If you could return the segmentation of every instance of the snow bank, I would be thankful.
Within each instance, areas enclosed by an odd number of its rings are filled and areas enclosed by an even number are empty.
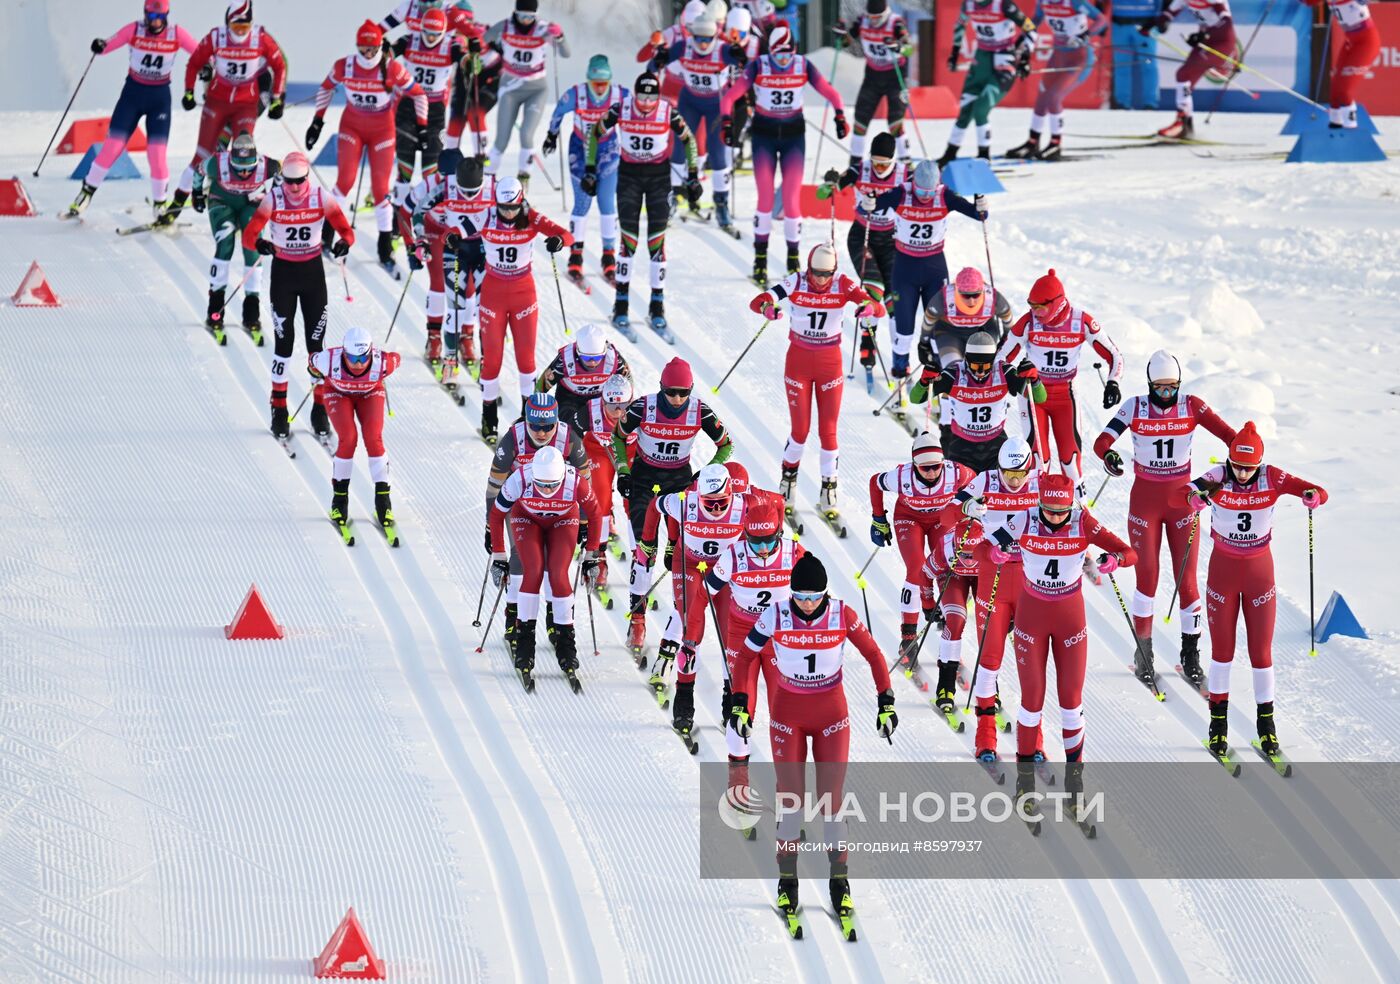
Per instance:
[[[1236,294],[1226,283],[1217,280],[1199,285],[1192,293],[1190,300],[1191,315],[1204,328],[1221,337],[1234,338],[1250,337],[1264,328],[1263,320],[1250,302]]]

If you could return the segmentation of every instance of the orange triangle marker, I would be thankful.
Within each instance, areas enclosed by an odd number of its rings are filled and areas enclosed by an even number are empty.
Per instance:
[[[354,911],[351,907],[313,965],[314,977],[319,978],[381,980],[385,979],[384,963],[375,953]]]
[[[226,639],[283,639],[283,628],[274,619],[255,584],[250,588],[233,620],[225,629]]]
[[[34,261],[10,300],[17,307],[59,307],[61,303],[49,284],[37,261]]]

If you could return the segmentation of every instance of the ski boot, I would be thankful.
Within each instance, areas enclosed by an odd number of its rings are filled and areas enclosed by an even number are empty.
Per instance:
[[[837,507],[837,480],[835,476],[822,477],[819,495],[819,507],[822,518],[833,532],[843,538],[847,536],[847,530]]]
[[[1185,140],[1194,138],[1194,129],[1192,117],[1178,110],[1175,120],[1171,123],[1157,131],[1157,136],[1164,139],[1176,139]]]
[[[1018,753],[1016,759],[1016,780],[1014,798],[1017,809],[1018,815],[1023,815],[1022,810],[1029,812],[1029,808],[1023,806],[1026,800],[1036,792],[1036,767],[1035,756]],[[1033,834],[1038,835],[1040,822],[1027,820],[1027,823]]]
[[[208,305],[205,326],[212,330],[221,328],[225,303],[225,288],[215,288],[208,291]]]
[[[1200,633],[1195,634],[1183,634],[1181,646],[1181,667],[1184,674],[1191,683],[1199,688],[1206,679],[1206,675],[1200,664],[1199,655],[1199,649]]]
[[[396,266],[393,253],[393,233],[386,231],[378,234],[377,243],[378,263],[387,271],[397,277]]]
[[[974,745],[976,757],[985,761],[996,759],[998,740],[995,701],[989,702],[983,707],[980,698],[976,710],[976,728]]]
[[[439,370],[439,382],[446,387],[455,388],[459,383],[459,365],[458,356],[454,353],[444,357]]]
[[[943,154],[938,158],[936,162],[941,170],[947,167],[951,162],[957,158],[959,151],[959,146],[949,143]]]
[[[990,161],[991,157],[991,150],[990,145],[979,145],[977,153],[977,158]]]
[[[575,242],[570,248],[567,264],[567,277],[577,283],[582,283],[584,279],[583,268],[583,246],[581,242]]]
[[[499,398],[483,402],[480,434],[488,445],[494,447],[497,441],[498,415]]]
[[[668,342],[674,341],[669,329],[665,313],[664,300],[664,291],[657,289],[653,289],[651,296],[648,313],[651,329]]]
[[[803,939],[803,929],[799,917],[799,883],[794,869],[793,873],[783,872],[778,882],[776,904],[786,918],[790,935],[794,939]]]
[[[910,672],[917,668],[918,629],[916,622],[901,622],[899,650],[900,660]]]
[[[1269,756],[1276,756],[1280,754],[1280,745],[1276,733],[1273,714],[1274,709],[1272,701],[1265,703],[1261,703],[1257,705],[1256,723],[1260,750]]]
[[[795,486],[798,476],[798,467],[788,467],[785,463],[781,468],[779,491],[785,502],[790,504],[795,493]]]
[[[1062,155],[1062,138],[1059,134],[1050,136],[1047,146],[1038,154],[1039,159],[1047,161],[1057,161],[1061,159]]]
[[[646,625],[645,616],[641,602],[633,605],[629,620],[627,646],[635,652],[644,649],[646,642]]]
[[[427,337],[424,356],[436,375],[440,376],[440,369],[442,358],[442,331],[441,322],[434,323],[430,322],[427,327]]]
[[[348,519],[348,494],[350,479],[332,479],[333,491],[332,500],[330,508],[330,518],[338,525],[343,525]]]
[[[557,645],[556,640],[556,635],[559,628],[554,619],[552,607],[546,606],[545,610],[546,628],[546,633],[547,639],[552,647]]]
[[[829,893],[833,910],[841,923],[843,935],[847,941],[854,942],[857,936],[852,918],[855,910],[851,896],[846,863],[832,862],[829,883]]]
[[[515,646],[518,635],[517,630],[519,625],[518,612],[518,603],[512,602],[507,602],[504,609],[504,624],[503,637],[511,651],[515,652]]]
[[[616,269],[617,265],[615,252],[613,248],[605,246],[602,252],[601,261],[601,269],[604,280],[611,286],[616,286]]]
[[[271,430],[274,436],[284,441],[290,434],[290,427],[288,410],[284,402],[281,406],[273,405],[271,413]]]
[[[764,288],[768,287],[768,244],[766,240],[762,242],[755,240],[753,273],[751,279],[758,286]]]
[[[629,325],[629,307],[630,297],[629,284],[619,284],[616,291],[612,315],[612,324],[620,330]]]
[[[713,196],[714,204],[714,213],[718,227],[725,232],[733,234],[736,230],[733,225],[729,208],[729,192],[715,192]]]
[[[952,713],[956,706],[956,694],[957,678],[960,664],[956,661],[945,661],[939,660],[938,665],[939,675],[934,703],[940,711],[946,714]]]
[[[263,337],[261,331],[259,294],[245,292],[242,308],[242,322],[245,329],[259,347],[263,346]]]
[[[873,329],[869,327],[862,327],[860,332],[859,351],[859,361],[862,367],[871,371],[876,365],[875,340]]]
[[[1153,640],[1149,637],[1138,637],[1134,652],[1134,673],[1141,682],[1151,685],[1155,679]]]
[[[311,414],[311,421],[313,431],[318,440],[324,444],[330,440],[331,432],[328,415],[324,403],[315,401],[314,396]]]
[[[802,267],[799,244],[794,242],[787,242],[786,267],[788,275],[800,273]]]
[[[694,682],[681,682],[677,681],[672,700],[672,725],[674,730],[683,735],[689,735],[694,725]]]
[[[517,175],[517,179],[520,183],[524,191],[528,192],[531,175],[529,171],[520,171]]]
[[[1065,766],[1064,783],[1064,791],[1069,799],[1072,810],[1072,816],[1079,821],[1083,808],[1083,798],[1084,786],[1083,777],[1084,763],[1080,761],[1067,761]]]
[[[552,639],[559,668],[567,673],[578,669],[579,663],[577,656],[575,624],[571,623],[566,625],[555,625]]]
[[[386,481],[380,481],[375,483],[375,506],[377,520],[391,547],[399,546],[399,539],[393,514],[390,493],[390,484]]]
[[[189,192],[177,189],[170,203],[163,209],[159,213],[152,223],[154,228],[166,228],[174,224],[188,200]]]
[[[76,218],[85,211],[97,189],[85,181],[81,185],[79,193],[64,214],[64,218]]]
[[[529,693],[534,691],[534,683],[532,676],[534,668],[536,643],[535,634],[536,624],[534,620],[519,622],[516,627],[513,657],[513,665],[520,676],[522,684]]]
[[[1208,735],[1206,744],[1209,751],[1218,757],[1228,754],[1228,698],[1217,700],[1211,699],[1209,703],[1210,717]]]
[[[1040,152],[1039,143],[1040,135],[1038,131],[1030,130],[1029,139],[1022,144],[1007,150],[1004,155],[1007,159],[1030,159],[1038,157]]]

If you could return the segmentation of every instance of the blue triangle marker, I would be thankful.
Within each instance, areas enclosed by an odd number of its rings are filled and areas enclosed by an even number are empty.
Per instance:
[[[1328,115],[1325,110],[1305,104],[1299,104],[1298,108],[1291,113],[1280,132],[1280,135],[1300,135],[1309,130],[1318,129],[1328,129]],[[1357,105],[1358,124],[1356,129],[1376,136],[1379,132],[1364,106]]]
[[[1339,635],[1363,639],[1370,638],[1344,599],[1338,592],[1334,591],[1326,604],[1317,628],[1319,644],[1334,635]]]
[[[1358,128],[1349,129],[1341,128],[1310,129],[1303,132],[1287,157],[1286,162],[1346,163],[1386,161],[1387,157],[1373,135]]]
[[[994,173],[988,161],[980,158],[968,158],[951,161],[941,172],[941,180],[950,190],[964,197],[971,197],[978,194],[990,194],[1001,193],[1006,190]]]
[[[123,150],[111,166],[105,180],[139,179],[142,175],[127,151]],[[85,178],[97,154],[101,144],[96,142],[90,146],[69,178],[75,180],[80,180]]]

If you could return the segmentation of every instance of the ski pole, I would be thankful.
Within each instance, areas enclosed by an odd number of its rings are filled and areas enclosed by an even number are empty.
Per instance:
[[[1317,657],[1316,642],[1316,630],[1314,580],[1314,543],[1313,510],[1309,508],[1308,513],[1309,580],[1310,637],[1310,649],[1309,656]]]
[[[1095,495],[1087,501],[1086,506],[1090,508],[1094,507],[1098,499],[1102,494],[1112,476],[1111,474],[1107,474],[1104,479]]]
[[[562,212],[568,213],[569,209],[568,203],[564,161],[567,151],[563,149],[559,149],[559,174]],[[558,57],[550,59],[552,67],[554,99],[557,105],[559,98]]]
[[[824,107],[818,147],[813,159],[813,170],[811,183],[815,185],[820,166],[820,160],[825,140],[825,129],[832,104],[828,101]],[[833,60],[831,72],[827,78],[834,78],[839,60],[840,45],[833,38]]]
[[[897,53],[892,65],[893,66],[900,92],[905,101],[906,107],[906,113],[912,125],[918,140],[922,156],[927,160],[929,157],[923,137],[913,110],[910,90],[906,85],[898,63]]]
[[[717,394],[720,389],[760,337],[770,322],[769,319],[765,319],[761,327],[731,366],[719,383],[712,388],[712,394]]]
[[[968,697],[965,707],[965,711],[969,709],[973,698],[991,618],[995,610],[995,601],[998,589],[1002,564],[996,564],[993,581],[985,608],[983,625],[979,640],[978,650],[971,679],[968,690]]]
[[[261,259],[262,258],[251,267],[247,268],[243,277],[228,296],[217,314],[217,320],[222,323],[225,311],[231,302],[243,288],[251,276],[254,270],[259,268]]]
[[[481,622],[480,617],[484,601],[484,597],[490,574],[490,566],[489,562],[483,573],[483,579],[479,596],[478,607],[472,625],[474,627],[481,627]]]
[[[856,576],[857,580],[861,579],[865,572],[869,567],[879,553],[880,548],[876,547],[872,551],[871,555],[857,573]]]
[[[900,391],[896,386],[890,393],[879,407],[871,412],[873,416],[879,416],[882,411],[899,395]]]
[[[1326,107],[1252,67],[1203,43],[1199,43],[1195,46],[1198,51],[1203,51],[1256,76],[1269,83],[1280,91],[1320,110],[1326,111]],[[1188,52],[1159,36],[1157,39],[1159,43],[1189,59]]]
[[[79,92],[96,57],[97,53],[93,52],[90,57],[89,61],[83,71],[70,99],[40,160],[33,173],[33,177],[38,177],[42,166],[46,159]]]
[[[505,591],[509,575],[502,578],[497,594],[480,643],[474,652],[479,654],[483,652],[485,643],[486,642],[502,597]]]
[[[848,368],[847,379],[854,379],[854,369],[857,349],[859,348],[859,336],[860,328],[857,320],[853,319],[852,323],[853,329],[853,341]]]
[[[289,418],[289,424],[296,420],[301,410],[314,391],[314,385],[304,396],[294,412]]]
[[[1331,25],[1330,7],[1324,6],[1321,17],[1325,29],[1324,40],[1320,62],[1320,66],[1330,66],[1330,43],[1332,34]],[[1313,100],[1319,99],[1323,80],[1327,77],[1327,72],[1319,72],[1313,91]]]
[[[1179,592],[1186,568],[1190,560],[1192,548],[1199,524],[1200,513],[1195,513],[1193,516],[1191,529],[1187,540],[1184,554],[1177,574],[1173,592],[1164,619],[1164,623],[1169,624],[1171,620],[1172,614]]]
[[[1260,17],[1241,52],[1241,59],[1245,58],[1274,6],[1275,0],[1268,0]],[[1225,95],[1237,74],[1233,72],[1218,91],[1214,106],[1207,115],[1205,123],[1210,123],[1214,113],[1220,109]]]
[[[404,302],[414,271],[411,267],[405,281],[404,286],[392,317],[390,325],[383,344],[387,345],[396,324],[397,318]]]
[[[1109,572],[1108,576],[1130,632],[1134,639],[1136,652],[1146,662],[1142,649],[1141,640],[1138,636],[1134,627],[1123,596],[1116,583],[1113,573]],[[1165,695],[1158,687],[1155,678],[1147,681],[1157,701],[1165,701]]]
[[[347,271],[348,257],[342,257],[339,265],[342,276],[342,280],[346,303],[353,303],[354,299],[350,292],[348,284],[348,275]]]
[[[352,200],[351,215],[351,230],[354,230],[360,208],[361,195],[365,173],[369,170],[368,163],[362,157],[359,178],[356,187],[355,196]]]
[[[988,271],[989,282],[994,296],[994,307],[996,294],[995,281],[989,245],[989,237],[985,217],[980,222],[982,229],[984,241],[984,248]]]
[[[585,586],[585,591],[589,620],[591,640],[593,648],[593,656],[596,658],[600,655],[596,638],[596,628],[592,600],[593,586]]]
[[[567,316],[563,299],[562,290],[557,270],[557,261],[555,253],[550,253],[550,258],[552,270],[564,328],[564,333],[566,337],[570,336],[571,332],[568,325]]]

